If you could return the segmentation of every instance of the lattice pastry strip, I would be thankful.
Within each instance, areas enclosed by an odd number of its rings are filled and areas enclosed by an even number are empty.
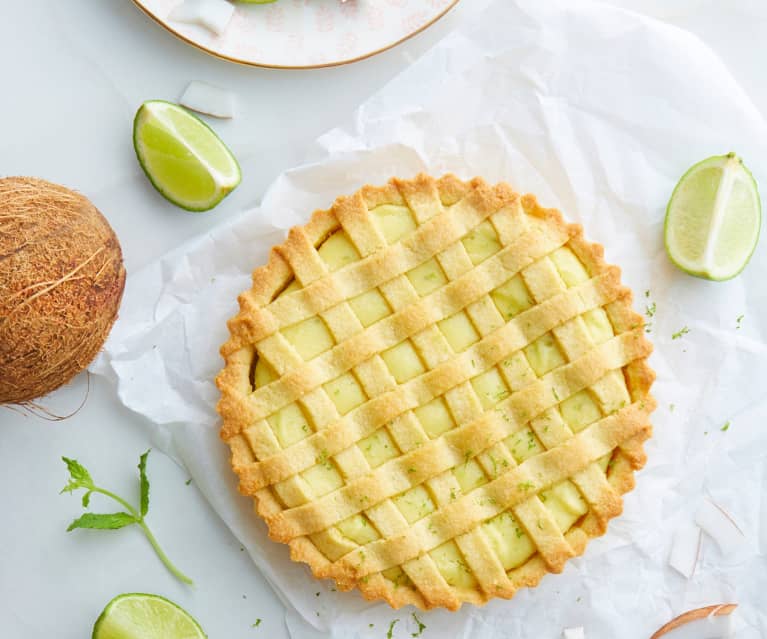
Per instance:
[[[553,326],[552,317],[565,319],[607,298],[599,286],[593,284],[600,279],[596,278],[584,286],[573,289],[562,298],[555,298],[518,315],[495,333],[467,349],[458,356],[423,375],[398,386],[396,390],[374,399],[352,411],[340,421],[291,447],[291,457],[279,456],[269,457],[257,463],[242,466],[242,480],[255,489],[285,478],[312,465],[317,454],[324,449],[332,455],[372,432],[404,411],[430,401],[480,372],[483,361],[492,365],[509,359],[504,350],[495,348],[501,341],[509,348],[521,348],[529,341],[544,335],[549,326]],[[609,353],[622,346],[620,341],[602,344],[593,355],[586,354],[581,358],[596,357],[601,353]],[[587,362],[580,365],[589,374],[596,370]],[[629,339],[627,333],[622,339]],[[551,393],[557,394],[556,387]]]
[[[565,225],[558,212],[540,208],[532,196],[520,196],[507,186],[420,176],[411,181],[393,180],[385,187],[367,187],[314,214],[307,226],[291,230],[285,243],[272,251],[268,265],[254,272],[253,288],[240,296],[240,313],[229,322],[231,338],[221,349],[227,365],[216,380],[221,390],[222,437],[229,443],[242,492],[254,496],[273,538],[290,544],[292,558],[309,563],[316,576],[333,578],[342,589],[358,587],[367,598],[383,598],[393,605],[458,608],[463,602],[482,603],[495,596],[511,597],[519,587],[533,586],[547,571],[560,571],[567,558],[582,553],[589,538],[603,533],[608,520],[621,510],[621,494],[633,487],[633,472],[645,462],[641,443],[649,436],[648,414],[655,405],[648,392],[654,376],[645,361],[651,350],[616,269],[603,263],[601,247],[583,241],[579,227]]]
[[[376,495],[374,503],[408,488],[414,482],[425,479],[459,464],[463,455],[484,449],[509,435],[531,415],[535,415],[556,404],[555,398],[558,394],[568,397],[582,390],[614,368],[623,366],[647,351],[642,346],[640,333],[629,333],[617,337],[577,360],[545,375],[542,379],[512,395],[506,402],[511,414],[504,414],[502,419],[494,412],[487,412],[478,419],[446,433],[438,439],[389,461],[367,476],[354,480],[329,497],[328,504],[319,499],[313,504],[283,512],[269,522],[273,535],[294,535],[297,531],[306,532],[307,526],[322,526],[322,521],[329,525],[337,513],[355,514],[358,510],[354,497],[357,492]],[[622,418],[626,413],[622,411],[618,413]]]
[[[526,528],[550,569],[561,570],[562,558],[572,554],[547,511],[541,509],[540,505],[532,500],[512,510],[514,514]],[[497,569],[502,569],[502,564],[490,549],[490,544],[479,526],[468,534],[458,538],[459,546],[469,560],[469,565],[475,575],[483,575],[479,586],[491,596],[501,589],[508,590],[509,584],[507,579],[499,579]],[[453,258],[454,271],[447,269],[448,275],[455,278],[472,268],[474,264],[491,255],[501,247],[496,237],[496,229],[484,222],[477,231],[490,240],[484,246],[475,240],[455,245]],[[503,319],[489,297],[484,297],[467,307],[464,317],[468,316],[478,336],[485,336],[503,324]],[[510,392],[497,377],[495,387],[482,404],[493,405],[493,401],[506,396]],[[486,549],[482,554],[475,551],[480,547]],[[513,460],[504,456],[503,460],[514,464]],[[484,373],[484,378],[488,379],[489,373]],[[497,216],[502,220],[507,219],[502,216]],[[476,417],[467,415],[466,419]]]
[[[339,220],[344,231],[354,246],[342,246],[341,262],[350,256],[356,260],[385,246],[386,242],[369,219],[353,214],[365,206],[361,197],[345,200],[339,208]],[[355,378],[369,398],[390,389],[396,382],[378,355],[354,368]],[[362,329],[358,313],[348,304],[343,303],[321,314],[336,343],[344,341]],[[371,469],[360,447],[350,447],[333,458],[325,454],[325,464],[335,464],[346,479],[353,478]],[[377,504],[375,512],[365,513],[355,521],[340,522],[341,531],[354,537],[353,525],[358,521],[367,526],[368,518],[380,527],[383,518],[406,525],[402,518],[393,517],[391,509]],[[389,425],[389,431],[394,437],[394,443],[402,450],[407,450],[413,443],[396,436],[404,417],[399,417]],[[332,549],[336,553],[343,543],[331,535],[321,536],[324,531],[320,531],[314,539],[327,550]],[[398,307],[388,295],[389,306]],[[413,433],[412,423],[409,429],[405,427],[405,433]],[[333,388],[334,393],[341,388]]]
[[[437,587],[436,598],[429,603],[455,604],[455,596],[449,594],[449,587],[429,554],[402,565],[405,571],[416,585],[428,583],[430,591]],[[451,356],[452,351],[436,327],[431,326],[412,338],[430,369]],[[450,404],[466,407],[471,415],[478,415],[482,409],[473,394],[470,384],[455,389],[461,398],[453,398]],[[469,549],[482,543],[482,539],[475,539],[479,532],[466,535],[456,541],[465,558],[471,556]],[[441,484],[452,485],[450,490],[453,494],[459,487],[455,481],[450,482],[451,477],[449,472],[425,483],[435,492],[434,488]],[[448,275],[456,276],[444,254],[437,255],[439,262]],[[415,292],[411,289],[410,295],[400,295],[400,301],[395,306],[401,306],[403,299],[411,302]],[[435,503],[439,506],[449,499],[443,490],[442,497],[435,495]],[[492,563],[492,558],[488,554],[486,563]],[[470,262],[462,271],[468,271],[471,267]],[[476,566],[470,565],[471,572],[476,572]],[[467,419],[468,415],[462,415],[456,410],[456,414]],[[437,266],[435,262],[432,267],[436,273]],[[501,566],[496,562],[496,568],[502,570]],[[402,285],[407,286],[403,281]]]
[[[355,243],[358,251],[363,254],[381,246],[381,241],[372,225],[358,222],[352,227],[343,223],[349,219],[348,212],[350,208],[347,201],[342,209],[347,212],[340,220],[344,230]],[[418,424],[412,419],[405,416],[396,419],[388,427],[400,450],[407,450],[423,441],[423,433],[413,442],[410,436],[414,434],[418,435]],[[413,301],[416,295],[403,276],[397,278],[383,285],[382,290],[384,297],[391,307],[395,309],[407,305]],[[335,318],[329,318],[327,312],[322,314],[336,341],[340,341],[346,335],[355,334],[353,323],[348,316],[348,306],[339,306],[332,310],[338,311]],[[348,479],[369,468],[364,463],[357,448],[351,448],[338,455],[335,461]],[[370,513],[374,522],[381,520],[380,510],[390,511],[390,508],[376,506],[376,513]],[[360,380],[363,386],[370,386],[376,382],[372,375],[368,381],[363,373]],[[432,567],[431,580],[440,578],[436,567]],[[371,363],[379,363],[377,356]],[[406,523],[397,518],[400,524]],[[344,311],[347,317],[343,317]]]
[[[403,452],[421,445],[428,437],[412,413],[404,413],[388,424],[388,431],[398,448]],[[394,310],[408,306],[418,299],[418,295],[405,275],[400,275],[381,286],[380,291],[390,307]],[[427,558],[422,558],[416,566],[403,565],[404,572],[413,584],[426,583],[439,586],[440,590],[448,592],[448,586],[433,563]],[[401,515],[395,515],[388,500],[377,505],[368,514],[384,534],[391,535],[407,528],[408,521]],[[410,338],[416,346],[431,345],[430,352],[438,352],[441,345],[434,341],[434,327],[429,327]],[[390,350],[382,355],[392,375],[396,375],[396,364],[403,355]],[[402,229],[390,223],[384,229],[387,240],[396,240]],[[414,353],[410,350],[410,367],[405,367],[406,371],[415,366],[417,374],[423,370]],[[398,346],[401,352],[408,342],[401,342]],[[352,238],[356,240],[356,233],[346,228]],[[396,586],[400,585],[399,574],[394,579]],[[361,232],[364,227],[358,224],[356,232]],[[360,585],[364,592],[367,588],[367,583]],[[372,235],[371,228],[366,228],[368,235]],[[409,373],[403,373],[404,377],[398,381],[403,381]],[[356,475],[346,472],[348,478]],[[405,492],[404,503],[408,503]],[[401,368],[405,366],[400,362]]]
[[[588,279],[588,272],[569,249],[560,249],[547,259],[522,272],[533,298],[537,303],[559,294],[569,286],[576,286]],[[581,496],[602,523],[619,513],[619,497],[607,482],[604,471],[598,464],[593,464],[571,479]],[[587,352],[605,338],[614,334],[606,316],[595,335],[591,334],[584,320],[579,316],[551,330],[557,345],[552,347],[561,350],[564,359],[571,361]],[[601,400],[602,410],[594,406],[585,390],[571,397],[561,397],[560,406],[574,406],[568,411],[579,417],[578,426],[584,426],[580,421],[583,415],[596,420],[604,414],[625,406],[628,402],[628,394],[621,376],[620,382],[612,385],[611,392],[597,393],[597,398]],[[549,416],[533,420],[533,429],[546,449],[553,448],[572,436],[572,430],[561,420],[560,411],[552,411]],[[593,385],[592,389],[604,383],[617,371],[613,371]],[[576,405],[580,400],[592,407],[591,413]],[[621,405],[616,407],[612,397],[620,397]],[[552,431],[552,425],[560,426]]]

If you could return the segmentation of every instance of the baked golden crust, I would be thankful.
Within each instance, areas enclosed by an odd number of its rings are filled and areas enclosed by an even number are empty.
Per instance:
[[[520,588],[533,586],[548,572],[560,572],[568,559],[583,552],[589,538],[603,534],[610,519],[622,511],[621,495],[634,487],[633,473],[645,463],[643,443],[650,435],[649,415],[656,405],[648,392],[655,376],[646,363],[652,347],[645,338],[642,317],[631,309],[631,292],[620,284],[619,268],[605,264],[602,246],[584,241],[581,226],[565,224],[559,211],[541,208],[532,195],[519,196],[509,185],[419,175],[412,180],[393,179],[383,187],[365,186],[352,196],[338,198],[330,210],[315,212],[306,226],[293,228],[283,244],[272,249],[268,264],[254,271],[252,288],[239,296],[240,312],[229,321],[230,338],[221,348],[226,364],[217,379],[223,439],[229,444],[242,493],[253,497],[273,539],[290,545],[292,559],[308,563],[317,578],[333,578],[341,589],[358,588],[367,599],[384,599],[391,605],[457,609],[464,602],[483,604],[493,597],[509,598]],[[313,321],[326,345],[299,339]],[[435,429],[424,411],[437,414],[444,430]],[[336,256],[324,250],[332,241],[341,246]],[[281,420],[285,410],[292,411],[288,431]],[[372,315],[371,304],[384,310]]]

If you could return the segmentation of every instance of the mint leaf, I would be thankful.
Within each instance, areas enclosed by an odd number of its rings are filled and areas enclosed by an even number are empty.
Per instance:
[[[66,486],[62,489],[61,493],[67,492],[71,492],[77,489],[82,488],[90,489],[94,487],[93,481],[89,473],[80,463],[75,460],[64,457],[61,458],[66,464],[70,474],[70,479]]]
[[[149,492],[150,488],[148,478],[146,474],[146,463],[148,455],[150,451],[148,450],[140,456],[140,461],[138,466],[140,477],[140,514],[142,518],[147,514],[149,505]]]
[[[89,490],[87,492],[83,494],[82,499],[82,504],[83,508],[87,508],[89,507],[90,497],[93,491]]]
[[[94,529],[119,529],[131,524],[137,523],[136,517],[124,512],[118,512],[110,514],[99,514],[87,513],[72,522],[67,529],[67,533],[77,528]]]

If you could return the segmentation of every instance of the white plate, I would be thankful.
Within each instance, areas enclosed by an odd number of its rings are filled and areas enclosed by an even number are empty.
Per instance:
[[[348,0],[344,3],[339,0],[279,0],[273,4],[259,5],[238,3],[234,15],[225,32],[218,36],[201,27],[168,20],[168,15],[183,0],[133,0],[143,11],[170,32],[187,42],[211,54],[231,61],[258,66],[282,68],[313,68],[344,64],[365,58],[385,50],[420,32],[445,14],[459,0]]]

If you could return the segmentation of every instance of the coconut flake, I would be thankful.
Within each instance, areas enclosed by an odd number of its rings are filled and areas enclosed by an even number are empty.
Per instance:
[[[219,118],[230,118],[234,117],[234,107],[235,97],[233,93],[217,87],[193,80],[187,87],[180,99],[180,104],[195,111]]]
[[[650,639],[695,639],[724,639],[731,636],[732,630],[732,624],[731,613],[737,608],[737,604],[722,604],[689,611],[680,615],[654,633]]]
[[[700,550],[702,533],[700,528],[696,524],[686,522],[677,528],[674,534],[672,545],[668,561],[669,565],[676,570],[689,580],[694,573],[698,559]]]
[[[585,633],[583,627],[575,627],[573,628],[567,628],[563,630],[563,639],[585,639]]]
[[[744,537],[743,533],[729,514],[716,504],[709,500],[705,500],[696,514],[695,521],[702,529],[716,541],[722,553],[726,556],[733,554],[743,543]]]
[[[223,34],[233,15],[235,10],[234,6],[225,0],[186,0],[173,9],[168,16],[169,20],[192,24],[197,24],[206,28],[218,35]]]

